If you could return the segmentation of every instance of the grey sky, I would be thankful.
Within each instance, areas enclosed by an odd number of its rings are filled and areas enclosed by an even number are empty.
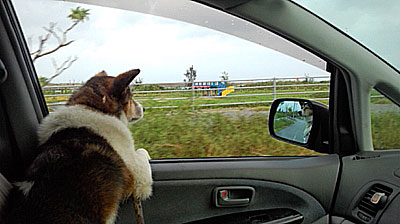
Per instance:
[[[70,13],[70,9],[79,6],[90,9],[89,21],[83,23],[78,26],[70,33],[69,38],[77,41],[49,57],[38,59],[36,65],[39,75],[47,77],[54,71],[50,59],[53,57],[60,63],[67,58],[75,55],[79,57],[78,61],[60,77],[53,82],[79,82],[84,81],[94,74],[105,69],[109,75],[114,75],[133,68],[139,68],[143,71],[140,76],[147,82],[166,82],[181,81],[185,78],[183,74],[192,64],[197,71],[198,80],[217,80],[223,71],[229,72],[230,79],[286,77],[294,77],[308,75],[314,76],[327,75],[324,71],[293,58],[267,48],[260,46],[260,44],[268,46],[274,49],[279,48],[284,52],[321,67],[323,63],[320,59],[301,53],[297,47],[289,44],[284,40],[275,38],[271,33],[261,33],[260,29],[254,29],[254,25],[240,21],[236,18],[228,17],[223,21],[222,25],[227,28],[227,32],[246,38],[251,37],[256,44],[221,32],[179,21],[141,13],[61,1],[39,0],[13,0],[18,15],[31,49],[35,50],[37,46],[37,37],[44,34],[42,27],[47,26],[49,22],[56,22],[58,26],[63,28],[67,27],[71,22],[65,17]],[[207,10],[203,11],[195,9],[197,13],[204,14],[201,21],[189,21],[219,29],[220,24],[214,24],[216,12]],[[152,3],[146,7],[163,16],[163,11],[157,12],[157,2],[168,2],[166,1],[146,1]],[[184,15],[188,11],[176,11],[177,15]],[[211,15],[204,15],[208,11]]]

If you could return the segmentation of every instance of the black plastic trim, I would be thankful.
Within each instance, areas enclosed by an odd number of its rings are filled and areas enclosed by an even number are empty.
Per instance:
[[[16,39],[17,43],[12,42],[14,51],[17,56],[18,60],[23,60],[19,61],[21,68],[27,69],[26,70],[28,77],[24,77],[25,81],[30,92],[34,92],[35,97],[37,98],[37,102],[39,107],[42,114],[37,118],[40,120],[49,113],[37,76],[26,42],[20,25],[15,11],[11,1],[2,1],[4,4],[4,12],[2,7],[1,9],[1,18],[5,24],[7,32],[10,36],[11,39]]]
[[[2,61],[0,59],[0,86],[7,78],[7,71]]]

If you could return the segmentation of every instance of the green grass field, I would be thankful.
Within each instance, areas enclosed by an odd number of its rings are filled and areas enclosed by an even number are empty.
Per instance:
[[[134,124],[129,127],[135,140],[136,148],[147,148],[153,159],[170,158],[226,157],[245,156],[299,156],[322,155],[313,151],[276,140],[269,135],[268,128],[268,118],[266,114],[256,114],[248,116],[228,116],[217,112],[205,113],[200,111],[196,112],[179,111],[165,114],[159,113],[146,113],[144,119]],[[377,149],[400,149],[400,113],[385,113],[383,114],[372,114],[372,131],[374,147]]]
[[[382,113],[371,113],[371,128],[373,141],[374,149],[400,149],[400,112],[384,112]]]
[[[268,118],[266,113],[256,113],[269,111],[270,103],[227,106],[197,107],[197,105],[206,104],[247,102],[256,101],[273,101],[273,95],[251,96],[243,96],[250,94],[257,94],[272,93],[272,88],[267,89],[246,89],[236,90],[227,97],[212,98],[203,96],[204,92],[196,92],[193,104],[190,98],[192,93],[188,92],[154,93],[142,93],[134,94],[135,99],[158,99],[149,101],[141,101],[142,105],[147,108],[165,106],[179,106],[179,108],[159,109],[152,109],[146,110],[144,119],[129,126],[137,148],[146,148],[153,159],[170,158],[224,157],[241,156],[297,156],[320,155],[313,151],[279,141],[272,138],[268,131]],[[372,113],[372,129],[373,141],[375,149],[400,148],[400,113],[384,112],[386,113]],[[329,86],[316,86],[314,87],[286,87],[278,88],[278,93],[314,91],[327,91]],[[276,95],[276,98],[288,97],[309,99],[316,98],[327,98],[329,93],[306,93],[308,94]],[[371,103],[385,107],[392,102],[380,97],[376,98],[372,97]],[[68,98],[64,96],[46,97],[48,103],[63,101]],[[178,97],[187,97],[187,100],[162,100],[168,98],[176,98]],[[145,90],[160,90],[159,86],[155,85],[145,88],[151,88]],[[227,115],[222,112],[236,110],[232,115]],[[371,96],[376,96],[380,93],[372,91]],[[320,102],[327,104],[327,99]],[[246,115],[242,115],[241,111],[245,112]],[[294,84],[287,82],[283,84]]]
[[[156,113],[146,114],[144,119],[130,126],[135,143],[136,148],[144,148],[148,149],[152,158],[185,158],[208,157],[256,156],[293,156],[318,155],[315,152],[299,147],[281,142],[270,137],[268,130],[268,118],[266,114],[256,114],[248,116],[227,116],[220,113],[208,113],[180,111],[166,114]]]

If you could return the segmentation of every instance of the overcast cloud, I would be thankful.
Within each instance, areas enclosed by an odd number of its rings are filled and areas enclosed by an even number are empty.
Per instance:
[[[70,13],[70,9],[79,6],[90,9],[89,20],[80,24],[70,33],[69,39],[77,40],[69,46],[48,57],[44,57],[37,60],[36,67],[39,75],[48,77],[53,73],[54,69],[50,60],[54,57],[60,65],[67,57],[76,55],[79,59],[54,82],[79,82],[84,81],[94,74],[105,69],[109,75],[115,75],[133,68],[138,68],[142,70],[141,76],[145,82],[165,82],[182,81],[184,78],[183,74],[192,64],[197,71],[198,80],[217,80],[223,71],[229,72],[230,79],[286,77],[295,77],[307,75],[315,76],[328,75],[325,71],[273,50],[263,47],[258,44],[206,28],[165,18],[140,13],[83,4],[42,0],[13,0],[18,15],[31,50],[37,49],[37,37],[44,34],[42,27],[47,26],[49,22],[56,22],[59,27],[64,28],[69,26],[70,21],[65,17]],[[305,56],[305,60],[320,60],[318,59],[309,59]],[[243,27],[249,27],[244,22]],[[232,21],[234,26],[237,21]],[[203,21],[207,23],[213,21]]]

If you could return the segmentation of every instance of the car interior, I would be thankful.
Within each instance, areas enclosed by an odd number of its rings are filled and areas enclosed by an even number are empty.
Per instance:
[[[202,4],[213,10],[218,10],[248,21],[281,36],[327,61],[327,69],[331,74],[329,109],[324,113],[314,114],[314,119],[320,120],[319,128],[312,128],[309,143],[300,145],[312,150],[326,152],[322,156],[205,158],[183,159],[163,159],[151,160],[153,179],[153,196],[142,203],[146,223],[336,223],[397,223],[400,218],[398,210],[400,203],[400,150],[374,150],[371,137],[370,110],[370,90],[375,89],[396,104],[400,106],[400,72],[352,38],[295,2],[280,0],[196,0],[197,4]],[[0,174],[10,182],[18,181],[35,156],[36,131],[42,119],[49,113],[36,74],[17,16],[10,0],[0,0]],[[117,223],[136,223],[131,199],[120,205]],[[119,8],[118,1],[73,0],[71,1]]]

